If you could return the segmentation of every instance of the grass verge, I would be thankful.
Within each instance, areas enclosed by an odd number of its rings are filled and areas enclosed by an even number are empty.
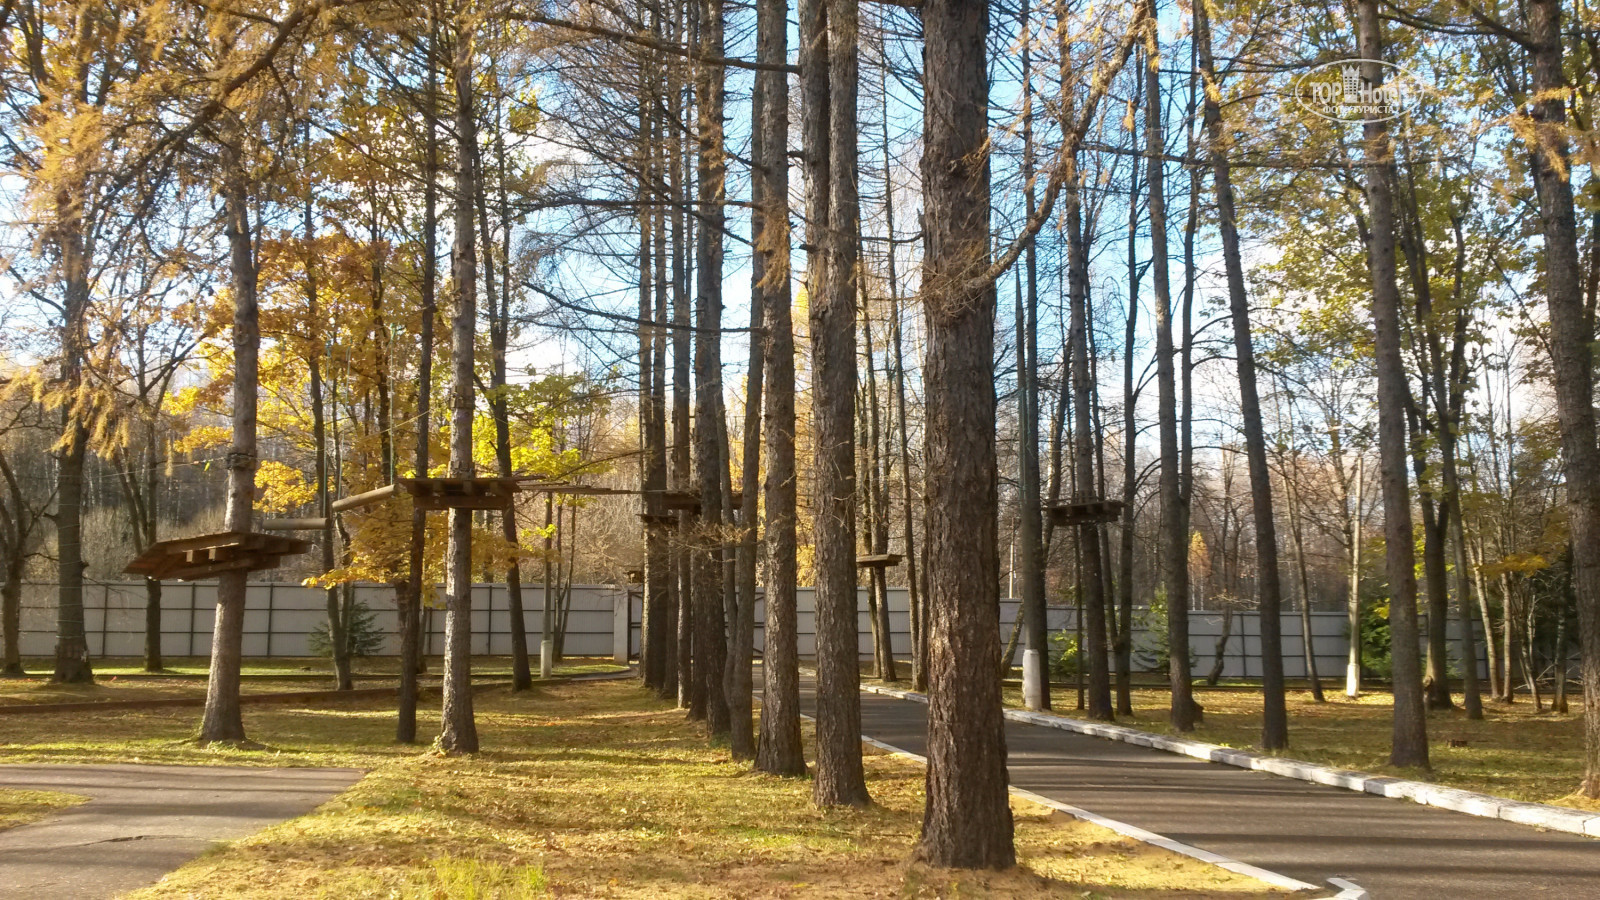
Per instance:
[[[0,789],[0,831],[37,821],[59,810],[87,802],[90,798],[67,793],[29,790]]]
[[[392,744],[392,713],[384,704],[353,702],[318,708],[245,708],[247,731],[269,751],[201,750],[180,742],[195,729],[194,711],[166,710],[35,716],[16,720],[0,753],[6,761],[133,761],[171,763],[356,765],[372,770],[359,784],[306,817],[287,821],[192,862],[133,898],[180,897],[604,897],[608,898],[1042,896],[1161,898],[1243,898],[1272,893],[1261,883],[1136,842],[1023,801],[1015,802],[1020,868],[1008,873],[948,873],[908,863],[924,803],[921,765],[874,751],[865,761],[875,804],[864,810],[815,810],[810,801],[810,782],[756,774],[706,742],[699,727],[631,682],[544,685],[528,693],[483,692],[476,699],[483,754],[455,759]],[[425,736],[438,727],[431,714],[418,723]]]
[[[1573,794],[1582,774],[1582,707],[1568,714],[1536,713],[1525,697],[1513,704],[1485,703],[1483,721],[1470,721],[1460,709],[1428,712],[1431,770],[1399,769],[1388,765],[1392,725],[1392,696],[1385,692],[1371,692],[1352,700],[1330,682],[1324,703],[1316,703],[1308,690],[1288,692],[1290,747],[1279,755],[1352,770],[1417,779],[1518,800],[1600,811],[1600,803]],[[1185,737],[1239,749],[1260,751],[1261,702],[1259,693],[1196,687],[1194,695],[1204,708],[1204,723]],[[1132,693],[1134,716],[1117,718],[1118,724],[1162,734],[1175,734],[1166,717],[1170,701],[1165,690],[1136,690]],[[1083,717],[1075,708],[1076,692],[1070,688],[1052,690],[1053,711],[1062,716]],[[1006,705],[1022,706],[1019,690],[1006,690]]]

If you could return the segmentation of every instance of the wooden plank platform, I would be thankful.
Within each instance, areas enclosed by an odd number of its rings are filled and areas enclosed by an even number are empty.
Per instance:
[[[258,571],[278,568],[282,557],[308,552],[312,542],[280,535],[255,532],[222,532],[154,543],[125,567],[124,573],[159,580],[192,580],[230,571]]]
[[[267,519],[260,522],[260,527],[263,531],[276,532],[308,531],[321,531],[327,528],[327,519],[318,517],[319,518],[295,518]]]
[[[640,513],[639,517],[646,526],[671,527],[676,527],[678,523],[677,516],[673,514],[661,513],[647,513]]]
[[[397,483],[412,496],[415,508],[426,510],[467,509],[481,509],[502,510],[510,507],[514,494],[522,490],[517,478],[487,477],[483,478],[451,478],[401,479]]]
[[[890,554],[868,555],[857,556],[856,565],[860,568],[883,568],[897,566],[901,563],[903,558],[901,554],[889,553]]]
[[[1118,500],[1088,500],[1086,501],[1062,501],[1049,505],[1047,509],[1055,525],[1060,526],[1091,524],[1116,521],[1122,515],[1123,503]]]

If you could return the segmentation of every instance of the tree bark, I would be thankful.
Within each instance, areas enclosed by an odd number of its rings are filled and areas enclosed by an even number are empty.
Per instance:
[[[826,209],[823,221],[808,220],[810,317],[813,382],[814,500],[814,552],[817,661],[816,769],[812,795],[818,806],[863,805],[869,802],[861,759],[855,530],[854,408],[856,385],[855,312],[858,293],[856,159],[857,0],[801,0],[803,118],[802,133],[807,164],[807,211]]]
[[[727,734],[730,726],[723,682],[727,651],[723,561],[723,484],[726,473],[721,444],[722,427],[720,334],[722,305],[723,236],[725,193],[725,160],[723,144],[723,67],[702,60],[697,66],[697,213],[700,224],[696,235],[695,450],[700,503],[699,549],[695,552],[695,643],[696,675],[705,694],[704,707],[708,734],[715,737]],[[696,43],[702,53],[720,58],[723,44],[722,0],[703,0]]]
[[[477,260],[473,211],[478,175],[478,148],[473,94],[474,34],[464,6],[458,12],[453,76],[456,96],[455,125],[457,144],[456,195],[452,267],[457,296],[452,325],[452,376],[449,472],[454,479],[474,477],[472,426],[475,406],[474,363],[477,304]],[[443,681],[442,729],[436,744],[445,753],[475,753],[480,749],[474,716],[471,677],[471,510],[452,508],[447,511],[445,663]]]
[[[433,370],[434,326],[436,313],[437,247],[438,111],[437,54],[439,43],[437,4],[430,1],[428,15],[430,35],[426,59],[427,77],[424,104],[425,128],[423,249],[416,416],[417,436],[413,477],[427,477],[432,436],[431,411]],[[423,610],[426,522],[426,511],[413,507],[408,556],[408,581],[405,595],[400,598],[399,622],[400,636],[400,671],[397,707],[396,741],[410,744],[416,740],[417,677],[422,659],[421,625]]]
[[[767,452],[765,483],[767,578],[764,603],[763,690],[755,768],[774,775],[801,776],[806,772],[800,727],[796,592],[797,570],[794,334],[791,321],[789,187],[787,152],[789,93],[786,74],[765,69],[755,76],[758,95],[754,132],[760,152],[752,183],[759,186],[755,233],[763,305],[767,314],[764,353],[766,398],[763,423]],[[762,63],[781,63],[787,58],[787,0],[757,0],[757,60]],[[747,474],[744,499],[748,505],[753,491]]]
[[[992,283],[974,283],[970,273],[986,271],[989,260],[989,183],[986,56],[988,6],[980,0],[928,0],[923,4],[925,93],[922,168],[926,246],[923,277],[927,347],[925,367],[928,525],[929,707],[927,798],[917,857],[935,866],[1003,869],[1015,865],[999,675],[992,662],[999,655],[996,412],[993,370],[995,291]]]
[[[1160,445],[1161,534],[1158,543],[1167,612],[1171,723],[1178,732],[1191,732],[1195,726],[1195,710],[1192,696],[1188,631],[1188,539],[1181,484],[1177,389],[1166,231],[1167,225],[1164,192],[1164,146],[1156,20],[1152,14],[1147,24],[1145,101],[1147,180],[1156,322],[1156,351]],[[1269,651],[1264,641],[1263,656]]]
[[[1368,122],[1364,125],[1366,189],[1371,225],[1368,253],[1373,293],[1372,301],[1376,366],[1378,384],[1380,472],[1385,518],[1386,569],[1390,588],[1391,649],[1394,705],[1391,766],[1427,768],[1429,760],[1418,643],[1413,537],[1406,446],[1407,385],[1401,350],[1400,311],[1395,252],[1395,222],[1392,193],[1393,154],[1386,122]],[[1359,53],[1367,60],[1382,59],[1382,35],[1376,0],[1358,0]],[[1375,63],[1363,64],[1362,79],[1374,88],[1382,83],[1383,68]]]
[[[1218,209],[1235,345],[1235,354],[1252,497],[1252,513],[1255,526],[1263,671],[1263,719],[1262,746],[1270,751],[1289,745],[1281,644],[1281,592],[1273,504],[1258,390],[1248,305],[1239,243],[1229,160],[1227,154],[1211,43],[1209,17],[1203,5],[1195,5],[1196,46],[1206,84],[1204,110]]]
[[[257,461],[257,414],[258,358],[260,342],[254,234],[249,215],[249,189],[243,169],[230,150],[224,195],[225,229],[227,235],[234,308],[233,319],[234,376],[231,444],[226,463],[227,483],[226,530],[243,532],[251,531]],[[240,674],[244,610],[249,572],[234,569],[219,576],[207,695],[198,737],[199,744],[246,741],[240,702]]]
[[[1573,585],[1578,612],[1584,710],[1584,774],[1579,791],[1587,798],[1600,797],[1600,448],[1597,444],[1593,396],[1593,324],[1582,298],[1573,194],[1565,132],[1567,89],[1562,60],[1561,7],[1559,0],[1530,0],[1527,6],[1532,67],[1533,114],[1536,138],[1530,147],[1545,247],[1545,280],[1550,330],[1550,349],[1563,451],[1569,525],[1573,549]]]
[[[63,305],[61,378],[74,400],[62,407],[63,436],[58,457],[55,525],[57,537],[58,580],[57,640],[52,681],[59,683],[92,683],[93,673],[88,651],[83,602],[83,568],[81,533],[85,464],[89,434],[77,393],[81,390],[88,340],[86,321],[90,299],[90,273],[83,231],[82,184],[77,191],[62,189],[56,203],[59,260],[64,288]]]
[[[1017,535],[1022,588],[1020,613],[1023,621],[1024,641],[1022,684],[1025,707],[1034,710],[1050,710],[1048,632],[1044,572],[1044,559],[1038,431],[1037,258],[1035,239],[1029,238],[1024,253],[1025,295],[1020,290],[1017,303],[1018,355],[1017,363],[1019,435],[1018,460],[1020,505]],[[1024,199],[1027,220],[1036,216],[1035,169],[1031,76],[1032,71],[1030,2],[1024,0],[1019,11],[1023,92],[1022,113]]]

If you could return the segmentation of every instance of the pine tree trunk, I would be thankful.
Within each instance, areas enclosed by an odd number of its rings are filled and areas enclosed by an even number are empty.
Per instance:
[[[1147,26],[1145,108],[1148,204],[1150,221],[1153,286],[1155,297],[1160,464],[1161,530],[1157,544],[1166,602],[1171,700],[1170,719],[1175,730],[1188,733],[1196,726],[1189,667],[1188,612],[1188,543],[1182,497],[1177,386],[1166,231],[1167,225],[1164,191],[1164,146],[1156,28],[1153,15]],[[1270,570],[1263,564],[1262,575],[1265,580]],[[1263,654],[1269,653],[1264,641]]]
[[[753,182],[759,186],[755,243],[766,318],[764,436],[767,448],[765,484],[767,575],[764,605],[763,690],[755,768],[774,775],[803,776],[806,770],[800,729],[796,591],[797,570],[794,334],[791,309],[787,142],[789,94],[786,74],[764,70],[756,75],[757,97],[755,131],[759,153]],[[757,0],[757,60],[766,64],[783,62],[787,57],[787,0]],[[748,506],[753,492],[747,474],[744,499]]]
[[[61,377],[65,387],[74,394],[74,402],[62,407],[63,436],[58,459],[55,526],[57,537],[58,581],[57,637],[53,681],[57,683],[92,683],[93,673],[88,651],[83,602],[83,562],[81,536],[85,462],[89,435],[75,396],[81,388],[88,339],[86,321],[90,299],[89,264],[84,247],[81,195],[66,189],[57,204],[59,261],[64,285]]]
[[[1386,569],[1389,584],[1392,673],[1394,698],[1393,734],[1390,764],[1399,767],[1428,767],[1429,758],[1418,639],[1413,539],[1406,447],[1408,392],[1401,349],[1400,308],[1395,252],[1396,229],[1392,193],[1393,156],[1386,122],[1369,122],[1364,125],[1366,189],[1371,225],[1368,253],[1373,292],[1372,302],[1378,387],[1380,472],[1385,519]],[[1364,59],[1382,59],[1382,38],[1376,0],[1358,0],[1359,52]],[[1362,65],[1364,82],[1377,87],[1383,78],[1382,66],[1371,63]]]
[[[1578,279],[1577,232],[1566,137],[1563,133],[1567,92],[1562,63],[1561,5],[1559,0],[1529,0],[1528,11],[1534,116],[1538,139],[1531,148],[1532,172],[1538,196],[1545,248],[1547,305],[1550,327],[1550,350],[1562,440],[1569,524],[1573,549],[1573,584],[1578,611],[1584,704],[1584,774],[1580,790],[1586,798],[1600,797],[1600,448],[1597,444],[1593,396],[1593,322],[1585,308]]]
[[[927,798],[917,857],[935,866],[1004,869],[1016,864],[1008,792],[1000,680],[992,662],[999,654],[996,413],[993,367],[996,297],[993,283],[972,283],[971,273],[986,270],[989,259],[988,81],[986,75],[987,5],[979,0],[928,0],[922,5],[926,58],[939,62],[926,68],[922,166],[926,243],[923,278],[927,348],[925,368],[928,526],[929,704]]]
[[[456,194],[452,266],[457,295],[452,324],[452,374],[449,471],[453,478],[474,478],[472,427],[475,409],[474,367],[477,308],[477,259],[473,210],[478,181],[478,148],[473,94],[474,36],[464,6],[458,14],[453,78],[456,96],[455,127],[457,143]],[[452,508],[447,511],[445,660],[444,664],[442,721],[437,746],[446,753],[475,753],[480,749],[474,716],[471,677],[471,603],[472,595],[471,550],[472,525],[470,509]]]
[[[234,373],[232,423],[232,441],[227,459],[227,499],[225,529],[245,533],[251,531],[257,461],[257,421],[258,359],[260,342],[253,226],[250,221],[248,188],[241,164],[230,158],[224,201],[234,308],[233,321]],[[240,674],[244,611],[249,572],[234,569],[219,576],[207,694],[197,741],[202,745],[218,742],[242,742],[246,740],[240,704]]]
[[[723,680],[727,648],[722,540],[724,464],[720,438],[722,428],[720,335],[725,187],[725,162],[723,143],[723,68],[715,63],[700,61],[696,68],[697,148],[697,213],[700,224],[696,234],[695,437],[695,461],[700,507],[699,547],[694,554],[695,650],[697,686],[703,693],[708,735],[715,737],[728,733],[729,723]],[[701,54],[720,58],[723,51],[722,0],[701,0],[696,46]]]
[[[423,256],[421,278],[420,354],[417,379],[416,422],[417,436],[413,477],[428,477],[432,427],[432,401],[434,329],[436,310],[437,254],[438,102],[436,54],[439,40],[436,2],[430,2],[428,16],[430,32],[427,55],[427,81],[424,101],[426,129],[424,180]],[[405,593],[400,598],[400,675],[397,706],[396,741],[408,744],[416,740],[417,677],[422,659],[421,627],[423,612],[426,511],[413,508],[408,555],[408,581]]]
[[[853,449],[856,382],[855,312],[858,293],[856,163],[857,0],[801,0],[803,118],[802,131],[807,168],[807,210],[827,210],[820,222],[808,216],[807,242],[811,247],[808,276],[813,385],[814,497],[814,552],[817,664],[816,769],[812,797],[820,807],[869,803],[861,757],[856,569],[855,565],[856,477]]]
[[[1263,671],[1263,718],[1262,747],[1273,751],[1289,745],[1281,644],[1281,594],[1274,512],[1257,383],[1248,301],[1244,281],[1229,161],[1226,153],[1207,12],[1201,5],[1194,8],[1197,49],[1206,83],[1204,114],[1208,135],[1234,334],[1235,353],[1252,496],[1252,517],[1255,525]]]

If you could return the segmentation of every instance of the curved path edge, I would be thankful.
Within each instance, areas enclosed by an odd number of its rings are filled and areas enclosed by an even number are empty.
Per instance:
[[[1108,723],[1096,722],[1008,707],[1003,710],[1007,719],[1155,749],[1199,759],[1323,785],[1398,799],[1470,815],[1591,837],[1600,837],[1600,813],[1521,801],[1419,781],[1370,774],[1281,757],[1274,757],[1202,742],[1152,733]],[[927,704],[926,694],[864,683],[863,691]]]

